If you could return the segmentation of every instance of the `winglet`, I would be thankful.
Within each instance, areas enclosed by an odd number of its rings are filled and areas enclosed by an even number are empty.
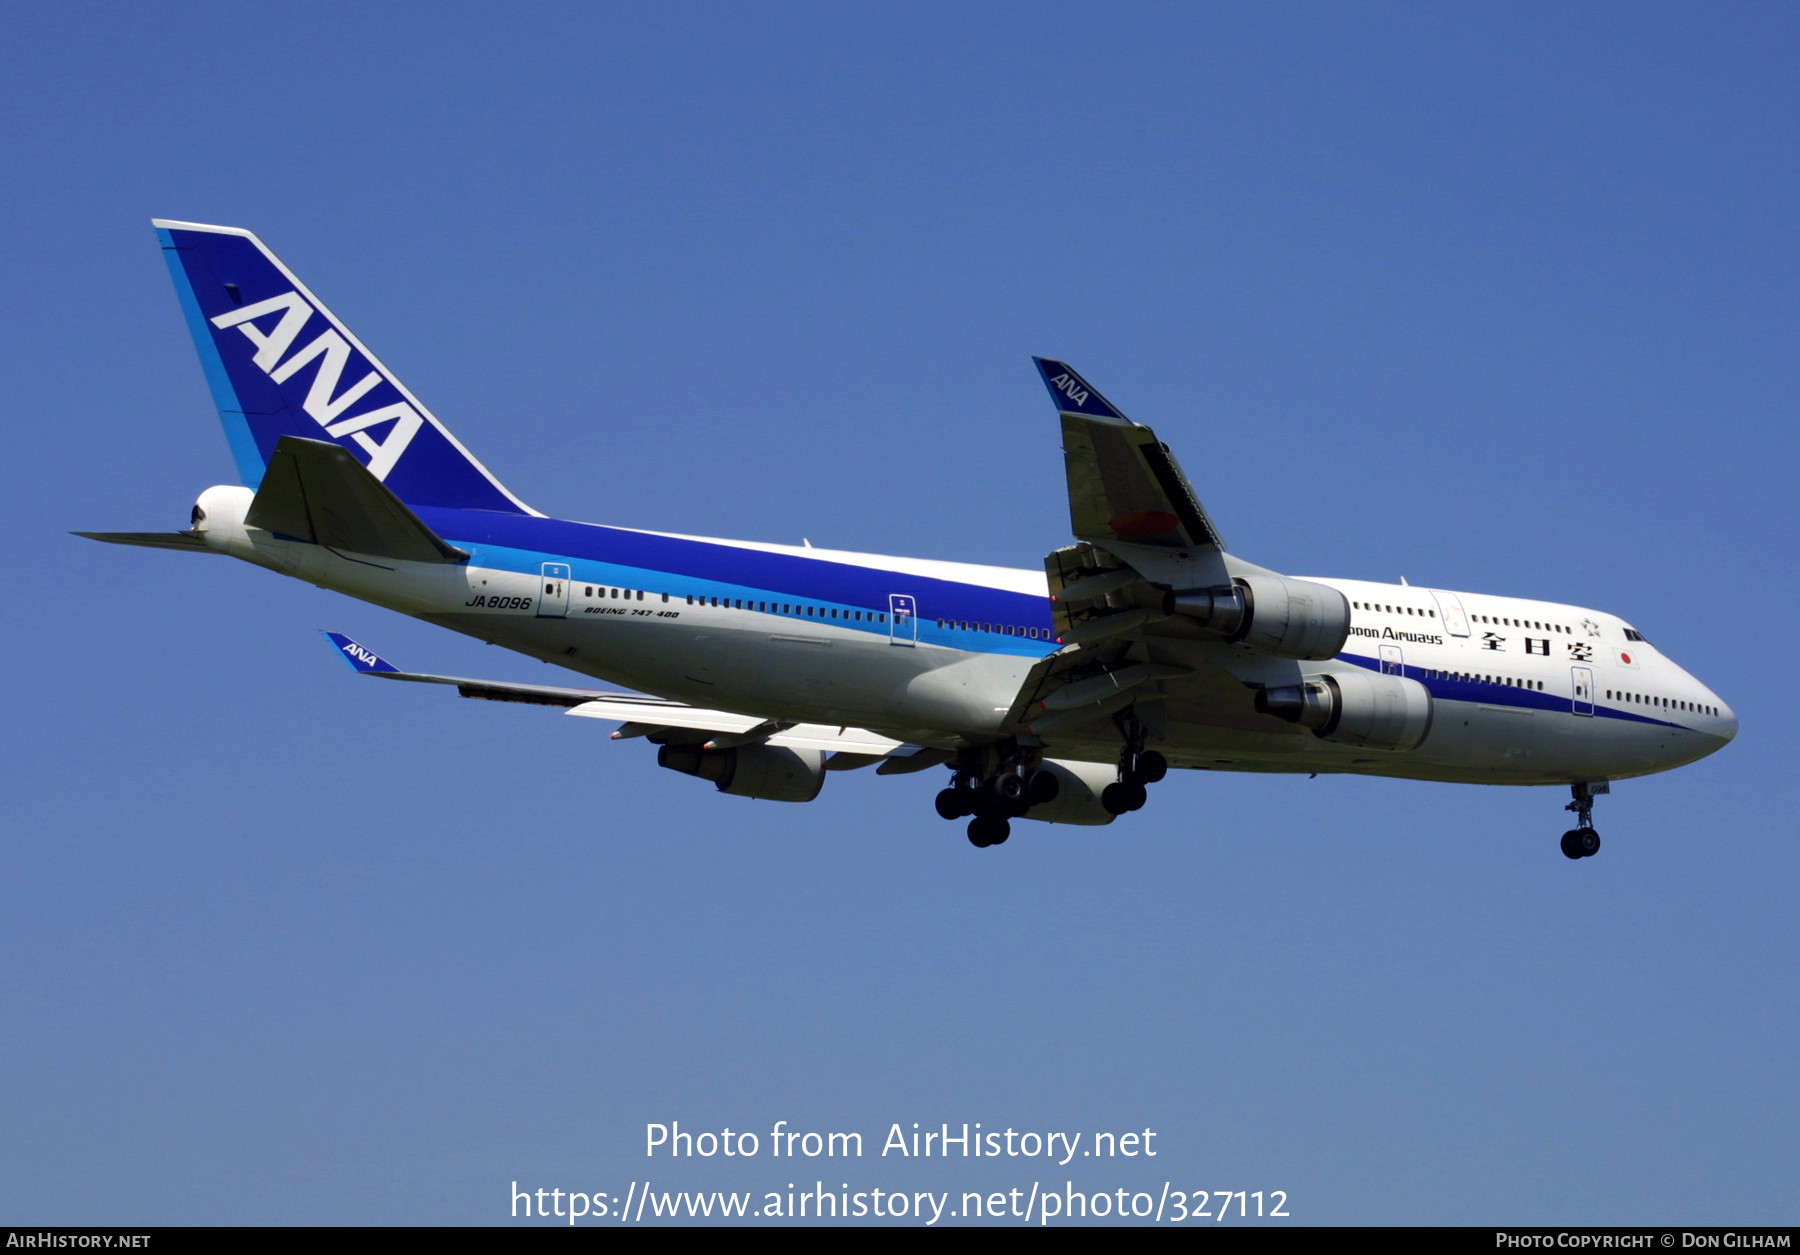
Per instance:
[[[396,673],[399,669],[343,634],[326,631],[323,634],[353,670],[362,674]]]
[[[1061,412],[1078,414],[1129,423],[1125,416],[1067,364],[1056,360],[1034,357],[1033,359]]]

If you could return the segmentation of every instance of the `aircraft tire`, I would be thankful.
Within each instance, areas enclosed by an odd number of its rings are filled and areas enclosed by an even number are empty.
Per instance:
[[[1572,860],[1583,858],[1583,854],[1578,844],[1581,829],[1566,831],[1560,842],[1560,847],[1564,856]]]
[[[1106,786],[1102,791],[1100,800],[1103,809],[1115,816],[1127,813],[1131,808],[1130,804],[1131,796],[1128,790],[1128,786],[1123,783],[1114,783]]]
[[[967,831],[970,842],[978,848],[985,848],[1005,842],[1010,834],[1010,825],[1006,819],[984,815],[975,817],[969,824]]]
[[[965,790],[946,788],[937,793],[934,803],[937,812],[944,820],[954,820],[965,817],[972,812],[971,799]]]
[[[1168,770],[1167,759],[1159,752],[1151,750],[1137,756],[1132,778],[1137,783],[1141,785],[1155,784],[1165,778]]]
[[[1056,775],[1050,771],[1041,769],[1034,772],[1027,778],[1024,799],[1028,805],[1039,805],[1054,801],[1060,792],[1060,784]]]
[[[1596,830],[1584,827],[1576,830],[1576,845],[1580,857],[1591,857],[1599,851],[1601,844],[1600,837]]]

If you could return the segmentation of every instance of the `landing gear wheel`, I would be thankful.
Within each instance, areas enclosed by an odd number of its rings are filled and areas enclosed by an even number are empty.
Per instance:
[[[937,794],[934,803],[937,813],[946,820],[955,820],[971,814],[973,809],[973,799],[970,791],[956,788],[946,788]]]
[[[1572,860],[1591,856],[1598,852],[1601,842],[1599,835],[1593,828],[1583,827],[1566,832],[1561,839],[1560,847],[1564,855]]]
[[[987,783],[987,791],[992,798],[1008,805],[1016,804],[1021,800],[1025,792],[1025,780],[1015,773],[1007,772],[994,777]]]
[[[1110,814],[1119,815],[1139,809],[1147,802],[1147,791],[1143,785],[1124,781],[1106,786],[1101,795],[1101,806]]]
[[[1562,851],[1570,859],[1588,857],[1598,852],[1601,843],[1598,833],[1592,828],[1591,819],[1595,796],[1609,792],[1609,784],[1605,780],[1574,783],[1571,790],[1574,799],[1563,808],[1577,815],[1578,827],[1566,833],[1561,842]]]
[[[1137,784],[1148,785],[1161,781],[1167,775],[1168,767],[1166,758],[1159,752],[1151,750],[1137,756],[1134,768],[1131,773],[1131,777]]]
[[[1044,804],[1054,801],[1059,794],[1060,784],[1057,777],[1052,771],[1040,769],[1032,773],[1026,780],[1024,799],[1027,804],[1032,806]]]
[[[969,841],[978,848],[983,848],[1004,843],[1010,835],[1010,824],[1006,819],[992,816],[978,816],[970,822],[967,832]]]

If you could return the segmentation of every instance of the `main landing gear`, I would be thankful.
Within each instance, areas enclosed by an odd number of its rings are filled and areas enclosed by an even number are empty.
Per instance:
[[[966,832],[971,843],[981,849],[1004,843],[1010,837],[1010,820],[1020,816],[1032,807],[1054,801],[1060,788],[1056,774],[1038,767],[1032,756],[1021,754],[1005,754],[994,765],[984,761],[960,763],[950,787],[940,791],[934,802],[938,814],[949,821],[972,816]]]
[[[1600,836],[1592,826],[1591,819],[1595,796],[1609,792],[1607,781],[1578,783],[1572,786],[1573,801],[1564,807],[1577,815],[1578,826],[1562,835],[1560,846],[1562,853],[1571,860],[1592,856],[1599,851],[1601,844]]]
[[[1010,837],[1010,822],[1035,807],[1055,801],[1061,788],[1057,773],[1043,766],[1041,746],[1009,740],[989,747],[966,751],[956,759],[951,786],[937,793],[934,807],[944,820],[970,819],[966,835],[978,849],[1004,843]],[[1147,800],[1147,786],[1165,778],[1169,763],[1160,752],[1143,749],[1144,733],[1140,727],[1127,728],[1127,748],[1120,761],[1117,781],[1104,787],[1099,800],[1103,809],[1116,816],[1143,808]]]
[[[1144,749],[1149,733],[1143,722],[1136,715],[1135,708],[1129,708],[1116,717],[1115,722],[1124,738],[1125,748],[1120,760],[1118,781],[1103,789],[1100,800],[1102,807],[1109,813],[1116,816],[1140,809],[1147,803],[1147,786],[1159,782],[1166,776],[1168,768],[1167,760],[1160,752]]]
[[[1161,753],[1153,750],[1126,754],[1120,765],[1120,779],[1102,790],[1100,805],[1111,814],[1120,815],[1141,809],[1148,799],[1147,786],[1165,778],[1168,768],[1167,761]]]

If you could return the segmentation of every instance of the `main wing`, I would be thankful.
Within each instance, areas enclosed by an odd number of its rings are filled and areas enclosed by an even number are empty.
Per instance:
[[[1072,527],[1079,543],[1047,555],[1046,571],[1059,650],[1032,668],[1008,712],[1008,727],[1054,744],[1101,744],[1116,734],[1133,743],[1146,734],[1162,740],[1171,721],[1270,732],[1281,726],[1256,710],[1254,689],[1270,675],[1290,678],[1291,660],[1323,660],[1336,656],[1349,631],[1349,604],[1337,589],[1280,575],[1226,554],[1222,541],[1172,454],[1150,428],[1133,422],[1065,363],[1034,358],[1061,413]],[[1247,646],[1229,667],[1222,646]],[[1254,684],[1243,672],[1261,672]]]
[[[1064,361],[1033,358],[1060,412],[1072,531],[1078,542],[1047,555],[1045,565],[1059,650],[1032,668],[1008,713],[1007,727],[1054,744],[1102,742],[1115,735],[1165,739],[1170,701],[1192,716],[1240,721],[1253,715],[1252,692],[1195,645],[1221,638],[1196,620],[1186,602],[1195,596],[1235,597],[1236,574],[1271,574],[1229,556],[1215,527],[1168,446],[1147,426],[1134,422]]]
[[[715,750],[756,743],[833,753],[830,769],[844,770],[891,758],[896,769],[906,770],[919,756],[942,762],[938,754],[864,729],[795,723],[697,707],[652,696],[570,687],[537,685],[405,672],[340,632],[324,632],[327,639],[353,671],[378,678],[453,686],[466,698],[565,708],[567,714],[619,722],[622,726],[612,733],[612,739],[647,737],[654,743],[697,743]]]

